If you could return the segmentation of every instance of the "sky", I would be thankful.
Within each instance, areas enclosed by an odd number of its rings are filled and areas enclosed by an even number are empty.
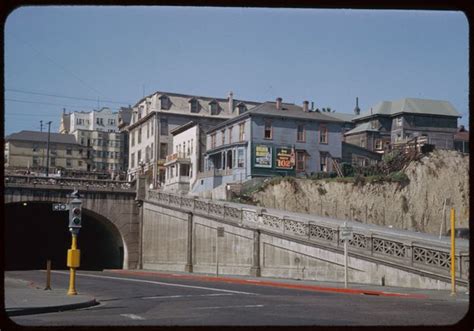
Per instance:
[[[463,12],[447,11],[315,9],[292,9],[138,6],[134,7],[76,6],[19,7],[9,15],[5,24],[4,49],[5,71],[5,135],[24,130],[40,130],[40,121],[51,122],[51,132],[58,132],[62,112],[85,111],[109,107],[116,111],[122,106],[133,105],[145,95],[160,91],[224,98],[232,91],[235,99],[264,102],[281,97],[283,101],[301,105],[304,100],[313,101],[316,108],[328,107],[341,113],[353,113],[357,96],[362,113],[379,102],[411,97],[449,101],[462,116],[459,123],[468,127],[468,22]]]

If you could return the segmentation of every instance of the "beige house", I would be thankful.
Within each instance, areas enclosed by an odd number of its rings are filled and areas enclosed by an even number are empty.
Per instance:
[[[233,95],[231,91],[227,98],[218,98],[157,91],[137,102],[132,111],[131,123],[127,128],[129,135],[129,157],[128,178],[132,181],[141,170],[151,179],[154,185],[164,185],[166,169],[164,165],[167,157],[173,150],[173,137],[171,131],[191,121],[203,127],[211,127],[236,116],[260,104],[256,102],[233,99]]]
[[[47,150],[48,132],[26,131],[19,131],[21,132],[11,134],[5,138],[5,169],[18,170],[28,170],[40,172],[45,172],[47,165]],[[50,133],[49,146],[49,174],[55,173],[59,170],[87,170],[86,156],[83,147],[78,144],[74,136],[69,134]]]

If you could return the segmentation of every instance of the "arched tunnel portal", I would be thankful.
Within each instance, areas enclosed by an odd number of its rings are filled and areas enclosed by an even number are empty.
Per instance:
[[[52,211],[51,202],[18,202],[5,204],[4,234],[5,262],[5,270],[22,270],[45,269],[47,259],[52,260],[52,269],[67,269],[66,261],[67,257],[67,251],[71,245],[71,234],[68,228],[69,211]],[[119,269],[123,267],[124,259],[124,242],[120,233],[114,224],[102,216],[90,210],[82,208],[82,227],[78,236],[78,247],[81,251],[81,264],[79,269],[88,270]]]

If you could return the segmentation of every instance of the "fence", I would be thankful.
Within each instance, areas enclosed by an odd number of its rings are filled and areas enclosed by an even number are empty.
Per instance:
[[[209,216],[224,221],[231,222],[244,226],[261,229],[291,237],[322,244],[331,247],[342,247],[343,243],[340,234],[340,224],[335,221],[312,218],[313,220],[305,220],[294,217],[282,216],[272,213],[260,208],[242,207],[236,204],[223,203],[165,193],[159,191],[149,190],[147,196],[148,200],[166,207],[170,206],[202,216]],[[405,236],[382,230],[376,232],[362,228],[353,227],[354,232],[353,239],[349,241],[349,245],[354,253],[396,264],[403,268],[408,267],[426,272],[449,277],[451,263],[449,245],[439,240],[428,240],[424,238],[417,238],[415,233]],[[465,281],[468,279],[469,255],[467,245],[458,245],[456,256],[457,277]]]

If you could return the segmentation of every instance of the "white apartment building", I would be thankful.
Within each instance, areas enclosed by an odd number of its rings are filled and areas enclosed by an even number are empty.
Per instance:
[[[127,167],[128,151],[126,132],[119,131],[119,124],[120,112],[114,112],[108,108],[103,108],[98,111],[63,113],[60,128],[60,133],[69,133],[74,135],[78,143],[86,148],[87,158],[87,171],[107,172],[113,174],[126,171]],[[127,108],[122,108],[121,111],[127,110]]]
[[[172,154],[167,155],[165,164],[166,172],[166,176],[164,186],[165,190],[173,192],[180,192],[187,193],[193,185],[196,180],[199,169],[199,165],[201,154],[200,145],[206,145],[202,140],[201,131],[199,125],[194,122],[190,122],[182,126],[172,130],[173,140],[173,149]]]
[[[127,129],[129,133],[129,161],[128,176],[129,180],[133,180],[139,171],[143,171],[155,186],[164,184],[166,176],[165,161],[167,156],[173,149],[173,138],[171,131],[191,121],[197,123],[204,130],[242,113],[258,105],[258,102],[235,100],[231,91],[228,98],[215,98],[157,91],[150,95],[141,99],[133,108],[131,122]],[[198,164],[198,169],[202,170],[202,162]]]

